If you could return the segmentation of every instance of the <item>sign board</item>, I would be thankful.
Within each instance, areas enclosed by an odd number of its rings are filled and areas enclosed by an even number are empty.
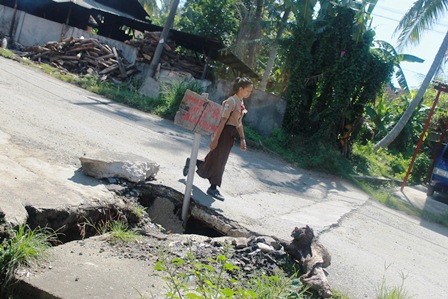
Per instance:
[[[215,102],[208,100],[206,96],[202,96],[188,89],[185,93],[178,110],[175,116],[174,123],[184,128],[192,131],[201,135],[210,135],[215,132],[219,124],[221,117],[221,105]]]

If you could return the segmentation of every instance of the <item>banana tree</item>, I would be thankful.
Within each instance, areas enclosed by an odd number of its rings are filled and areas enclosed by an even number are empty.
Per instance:
[[[382,55],[393,62],[396,70],[395,75],[397,81],[401,89],[409,93],[409,89],[406,78],[400,65],[402,61],[403,62],[411,62],[422,63],[425,61],[420,58],[413,55],[407,54],[398,54],[396,50],[392,45],[385,41],[381,40],[376,40],[375,42],[378,46],[377,51],[381,52]]]

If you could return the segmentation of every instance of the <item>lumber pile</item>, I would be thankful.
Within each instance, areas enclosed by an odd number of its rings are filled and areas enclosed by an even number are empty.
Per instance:
[[[193,57],[179,54],[176,50],[176,46],[174,42],[168,39],[164,44],[164,48],[159,62],[161,68],[166,70],[186,72],[190,73],[194,78],[200,78],[204,69],[205,63],[200,60]],[[142,38],[137,38],[124,42],[138,49],[137,61],[149,64],[153,57],[156,48],[159,42],[161,32],[145,32]]]
[[[82,75],[89,74],[97,74],[102,81],[127,82],[134,74],[138,73],[137,68],[126,60],[115,47],[112,47],[93,38],[70,38],[60,42],[51,41],[42,46],[35,46],[28,48],[23,56],[30,58],[32,60],[50,64],[57,68],[73,73]]]

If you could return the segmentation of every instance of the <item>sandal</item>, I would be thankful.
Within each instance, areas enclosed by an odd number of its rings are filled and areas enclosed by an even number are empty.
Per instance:
[[[183,169],[183,176],[187,176],[189,171],[190,158],[187,158],[186,161],[185,165]]]
[[[215,189],[208,188],[210,189],[207,190],[207,194],[211,196],[216,199],[221,200],[219,201],[224,201],[225,198],[220,194],[219,190]]]

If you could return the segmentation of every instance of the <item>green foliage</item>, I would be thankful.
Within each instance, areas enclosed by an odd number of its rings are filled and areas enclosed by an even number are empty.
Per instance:
[[[186,0],[183,12],[179,22],[180,30],[206,37],[221,41],[228,45],[232,42],[237,33],[239,20],[238,20],[236,7],[237,1],[233,0],[221,1],[223,0]]]
[[[232,250],[229,246],[225,246],[222,253],[212,258],[208,258],[204,261],[198,260],[190,251],[185,259],[177,257],[172,258],[167,251],[160,250],[159,255],[159,259],[154,268],[157,271],[164,272],[165,276],[163,277],[167,283],[167,293],[164,295],[168,298],[267,298],[302,298],[307,289],[300,282],[296,276],[287,277],[282,271],[273,276],[264,274],[260,271],[248,277],[243,276],[240,268],[229,261],[232,254]]]
[[[325,16],[326,26],[318,28],[319,23],[308,24],[298,20],[292,39],[286,48],[286,56],[289,62],[291,75],[285,96],[288,102],[284,123],[285,130],[293,134],[302,134],[308,136],[319,134],[321,140],[331,145],[336,140],[339,132],[347,123],[356,127],[362,118],[365,104],[373,101],[377,93],[383,84],[388,81],[393,68],[392,64],[370,50],[373,39],[373,31],[365,31],[357,42],[352,39],[355,12],[351,9],[339,7],[333,10],[328,9]]]
[[[57,241],[57,236],[55,232],[45,228],[38,228],[32,229],[27,225],[21,225],[15,230],[10,231],[11,238],[3,240],[3,241],[0,245],[0,284],[2,287],[1,292],[3,293],[7,292],[15,272],[20,266],[31,266],[47,256],[46,250],[54,243]]]
[[[404,282],[406,278],[402,273],[402,281],[400,285],[395,287],[393,287],[387,286],[386,282],[384,277],[382,283],[377,289],[377,299],[409,299],[413,296],[409,296],[407,291],[404,287]]]
[[[147,208],[137,203],[135,204],[131,204],[130,207],[130,211],[139,219],[143,218],[145,215]]]
[[[128,225],[121,221],[114,221],[109,225],[110,233],[110,239],[109,239],[112,244],[114,244],[120,241],[125,242],[130,242],[138,240],[142,239],[141,238],[141,237],[138,233],[134,231],[129,229]]]
[[[409,92],[409,88],[405,77],[400,65],[400,63],[404,61],[409,62],[413,62],[422,63],[425,61],[418,57],[408,54],[398,54],[395,49],[392,45],[384,41],[380,40],[376,40],[375,43],[379,46],[375,50],[380,52],[380,54],[386,59],[390,61],[394,64],[395,76],[400,87],[400,88],[406,92]]]
[[[271,136],[267,137],[262,136],[250,127],[245,126],[246,139],[249,146],[267,151],[271,154],[280,156],[287,161],[296,165],[302,168],[318,170],[342,176],[348,178],[350,173],[352,173],[350,161],[345,158],[333,147],[317,136],[311,136],[311,137],[289,134],[280,128],[274,131]]]
[[[0,56],[11,59],[14,57],[13,53],[9,50],[8,49],[4,49],[0,48]]]
[[[93,228],[93,229],[97,235],[103,235],[107,233],[110,233],[109,241],[112,243],[117,243],[118,241],[129,242],[141,239],[138,233],[130,229],[126,222],[126,218],[123,215],[121,211],[117,210],[116,212],[111,210],[107,208],[103,208],[103,213],[105,217],[97,221],[91,219],[85,218],[85,222],[79,225],[81,232],[81,236],[84,240],[85,237],[90,235],[88,232],[88,228]]]
[[[157,114],[169,119],[173,120],[185,93],[186,90],[188,89],[197,93],[202,94],[205,90],[199,81],[189,81],[185,80],[183,81],[174,81],[170,83],[165,83],[161,88],[162,90],[160,104],[155,111]]]
[[[358,173],[372,176],[383,177],[398,180],[403,180],[410,162],[410,158],[404,158],[402,154],[397,152],[395,153],[390,153],[387,149],[374,152],[374,145],[371,141],[364,145],[357,143],[353,145],[353,160],[356,166],[355,171]]]

